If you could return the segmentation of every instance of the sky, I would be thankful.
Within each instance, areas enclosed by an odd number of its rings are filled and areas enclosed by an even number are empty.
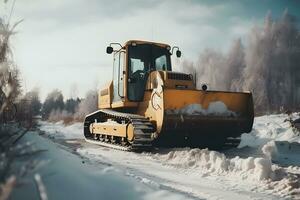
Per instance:
[[[78,96],[83,97],[88,90],[102,88],[112,77],[112,56],[105,53],[106,46],[111,42],[125,43],[127,40],[134,39],[150,40],[179,46],[182,52],[182,58],[173,61],[173,65],[177,65],[184,60],[195,61],[205,48],[212,48],[222,51],[226,51],[234,39],[245,37],[254,24],[262,25],[265,16],[268,12],[272,12],[272,17],[277,18],[287,9],[289,13],[297,16],[300,20],[300,1],[292,1],[250,0],[238,1],[230,0],[226,1],[220,0],[211,1],[207,0],[169,0],[164,1],[158,0],[118,0],[114,1],[108,0],[53,0],[49,1],[33,0],[16,0],[10,21],[13,23],[23,19],[22,23],[17,26],[17,33],[11,39],[12,48],[15,61],[21,71],[24,93],[36,87],[40,90],[42,100],[53,89],[60,89],[66,98]],[[7,19],[15,0],[6,0],[6,5],[3,0],[0,3],[0,15]]]

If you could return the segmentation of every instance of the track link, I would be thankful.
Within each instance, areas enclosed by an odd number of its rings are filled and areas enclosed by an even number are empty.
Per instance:
[[[127,151],[148,151],[152,149],[152,143],[153,139],[152,135],[155,131],[155,130],[152,124],[148,119],[143,116],[138,115],[134,114],[123,113],[106,109],[102,109],[90,114],[86,116],[84,124],[84,134],[86,141],[91,143],[100,145],[120,150]],[[89,129],[90,124],[96,121],[99,122],[104,122],[108,120],[108,119],[112,119],[118,122],[127,124],[131,123],[134,128],[134,137],[133,141],[129,142],[117,143],[111,143],[111,141],[101,141],[94,138]]]

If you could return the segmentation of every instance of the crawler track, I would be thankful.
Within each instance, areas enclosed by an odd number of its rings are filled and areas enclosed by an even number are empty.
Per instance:
[[[142,116],[133,114],[123,113],[118,112],[104,109],[102,109],[90,114],[90,115],[86,116],[84,124],[84,134],[86,141],[92,143],[108,147],[125,151],[148,151],[152,149],[152,143],[153,139],[152,135],[155,131],[153,126],[148,119]],[[134,137],[133,141],[128,141],[126,137],[121,137],[112,139],[112,136],[110,135],[101,134],[101,137],[91,134],[89,128],[90,124],[96,121],[99,122],[105,122],[108,120],[112,120],[116,122],[121,123],[132,124],[134,128]]]

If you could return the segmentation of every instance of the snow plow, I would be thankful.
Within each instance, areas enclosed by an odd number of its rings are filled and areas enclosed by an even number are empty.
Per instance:
[[[134,40],[130,40],[123,46],[118,43],[111,43],[106,50],[108,54],[113,54],[114,58],[113,69],[113,80],[103,89],[99,93],[98,104],[99,110],[86,116],[84,124],[84,134],[86,141],[119,149],[137,151],[149,150],[154,146],[182,146],[199,147],[220,148],[230,138],[237,138],[243,133],[251,131],[254,117],[252,94],[247,92],[209,91],[205,85],[202,89],[197,91],[195,81],[192,75],[172,71],[171,62],[171,56],[176,49],[176,56],[180,57],[181,53],[178,47],[171,48],[168,44]],[[113,45],[121,46],[117,50],[113,49]]]

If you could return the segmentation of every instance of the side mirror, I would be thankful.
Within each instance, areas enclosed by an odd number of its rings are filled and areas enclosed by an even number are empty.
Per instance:
[[[181,56],[181,51],[179,50],[176,51],[176,55],[179,59]]]
[[[202,85],[202,90],[205,91],[208,89],[207,85],[205,84]]]
[[[113,47],[109,46],[106,48],[106,53],[109,54],[111,54],[113,51]]]
[[[177,49],[176,54],[176,55],[178,58],[181,57],[181,51],[180,51],[178,46],[173,46],[171,51],[171,55],[173,55],[174,48],[175,49]]]

